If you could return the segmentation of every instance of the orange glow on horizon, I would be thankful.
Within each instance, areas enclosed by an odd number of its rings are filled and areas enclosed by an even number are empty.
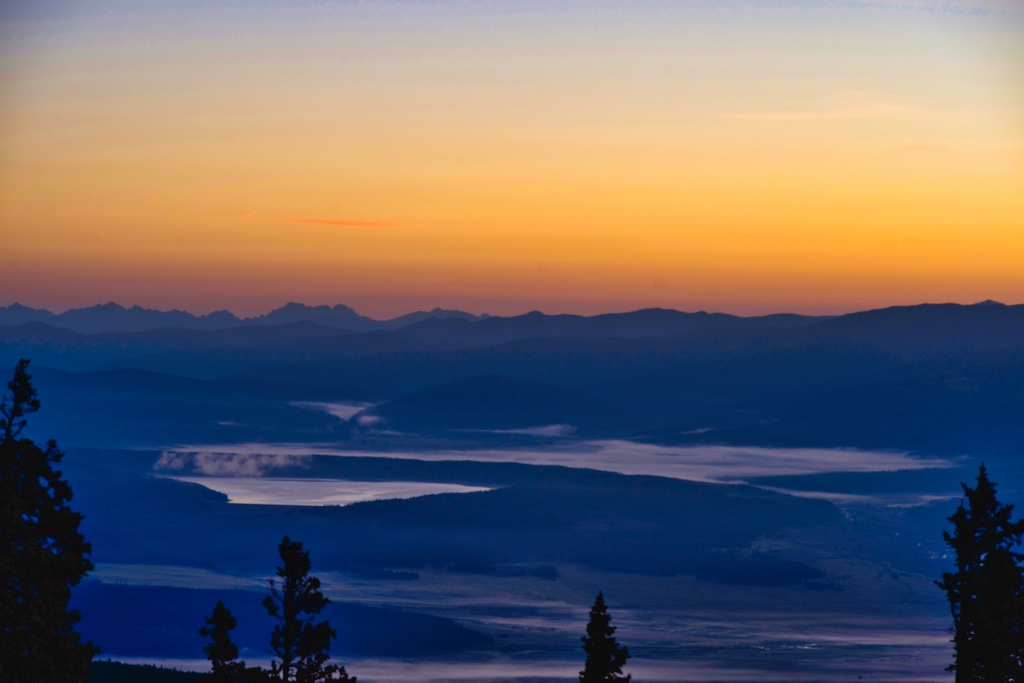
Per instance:
[[[589,313],[655,306],[749,314],[783,311],[833,313],[904,303],[993,299],[1024,303],[1024,16],[1012,6],[991,2],[991,14],[946,14],[893,5],[798,10],[752,4],[733,13],[685,7],[576,15],[527,11],[496,15],[443,2],[387,15],[370,7],[280,9],[288,23],[225,8],[207,10],[207,29],[161,14],[102,14],[3,27],[8,40],[0,72],[0,306],[15,301],[58,309],[110,300],[155,307],[259,313],[290,300],[348,304],[365,314],[383,318],[435,305],[503,315],[538,310]],[[139,40],[112,40],[129,26]]]

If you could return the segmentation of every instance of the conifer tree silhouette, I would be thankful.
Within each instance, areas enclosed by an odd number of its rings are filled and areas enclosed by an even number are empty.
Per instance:
[[[599,592],[591,609],[586,636],[582,638],[583,648],[587,655],[584,668],[579,675],[579,683],[602,683],[612,681],[630,682],[632,675],[622,675],[622,668],[630,657],[628,650],[625,646],[620,646],[614,636],[616,628],[610,625],[611,617],[608,613],[602,592]]]
[[[310,566],[309,551],[304,551],[301,542],[292,542],[286,535],[279,545],[279,554],[283,564],[276,569],[279,582],[273,579],[269,581],[271,595],[264,598],[263,605],[277,622],[271,634],[271,647],[277,658],[272,661],[270,674],[273,679],[288,683],[318,683],[322,681],[346,681],[355,683],[357,677],[349,677],[344,667],[328,664],[330,642],[337,634],[327,621],[317,621],[316,617],[330,602],[320,590],[321,583],[318,578],[309,576]]]
[[[981,465],[975,489],[962,484],[967,505],[963,501],[949,520],[954,526],[953,534],[943,531],[943,538],[956,554],[956,572],[945,572],[936,584],[945,591],[949,600],[954,623],[954,662],[946,670],[956,671],[956,683],[979,683],[1024,681],[1024,579],[1023,554],[1014,550],[1024,535],[1024,520],[1011,521],[1012,505],[1000,503],[996,496],[996,484],[988,479],[986,468]]]
[[[64,456],[52,439],[43,449],[21,435],[27,423],[26,416],[38,410],[40,405],[27,368],[30,361],[21,359],[0,403],[0,541],[0,681],[62,681],[85,680],[89,673],[91,659],[97,650],[91,642],[83,642],[74,629],[81,616],[68,608],[71,590],[93,566],[89,559],[91,547],[78,530],[83,516],[71,509],[72,490],[56,467]]]
[[[238,680],[245,670],[244,662],[237,661],[239,651],[237,645],[231,640],[230,632],[236,628],[238,622],[222,601],[218,601],[211,616],[205,618],[206,625],[199,630],[200,635],[210,639],[210,643],[202,649],[212,664],[212,671],[210,680],[214,683],[232,683]]]

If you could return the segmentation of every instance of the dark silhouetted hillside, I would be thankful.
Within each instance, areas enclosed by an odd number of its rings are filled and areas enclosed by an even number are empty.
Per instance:
[[[622,339],[656,337],[676,337],[710,331],[737,329],[788,329],[805,325],[821,319],[787,314],[747,318],[718,313],[687,313],[664,309],[646,309],[627,313],[607,314],[588,317],[573,315],[547,315],[537,311],[515,317],[493,317],[471,324],[463,320],[433,319],[403,328],[407,333],[420,337],[476,346],[493,345],[527,339],[544,338]]]
[[[180,671],[175,669],[142,664],[130,664],[114,661],[92,661],[92,672],[88,679],[88,683],[200,683],[204,680],[202,674],[191,672]]]
[[[868,344],[888,351],[920,356],[966,351],[1024,347],[1024,305],[1009,306],[993,303],[967,306],[955,304],[929,304],[897,307],[853,313],[810,325],[793,333],[794,339],[835,339],[847,342]]]

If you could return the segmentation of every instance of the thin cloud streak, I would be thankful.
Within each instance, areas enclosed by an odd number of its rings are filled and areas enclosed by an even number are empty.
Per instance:
[[[848,5],[869,8],[895,9],[919,11],[933,13],[956,14],[987,17],[993,14],[1006,15],[1020,13],[1024,8],[1024,3],[1019,0],[990,0],[983,2],[967,0],[847,0]]]
[[[899,101],[889,93],[869,90],[852,90],[842,89],[822,93],[821,99],[809,109],[790,111],[758,111],[727,114],[727,118],[737,120],[791,122],[867,119],[878,119],[914,113],[916,109]]]
[[[735,120],[788,122],[819,121],[881,118],[914,112],[912,108],[901,105],[878,105],[874,106],[791,112],[758,112],[731,114],[728,118]]]
[[[397,224],[381,222],[367,221],[342,220],[324,219],[292,219],[291,223],[345,227],[359,227],[363,228],[370,227],[397,227]]]

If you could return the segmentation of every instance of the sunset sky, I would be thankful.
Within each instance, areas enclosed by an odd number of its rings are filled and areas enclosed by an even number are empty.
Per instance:
[[[143,0],[37,0],[0,10],[0,300],[56,310],[108,301],[201,313],[224,307],[241,314],[260,313],[289,301],[344,304],[382,318],[436,306],[507,315],[530,311],[593,313],[655,306],[749,314],[783,311],[833,313],[897,304],[992,299],[1024,304],[1024,2],[857,1],[829,2],[547,1],[316,2]]]

